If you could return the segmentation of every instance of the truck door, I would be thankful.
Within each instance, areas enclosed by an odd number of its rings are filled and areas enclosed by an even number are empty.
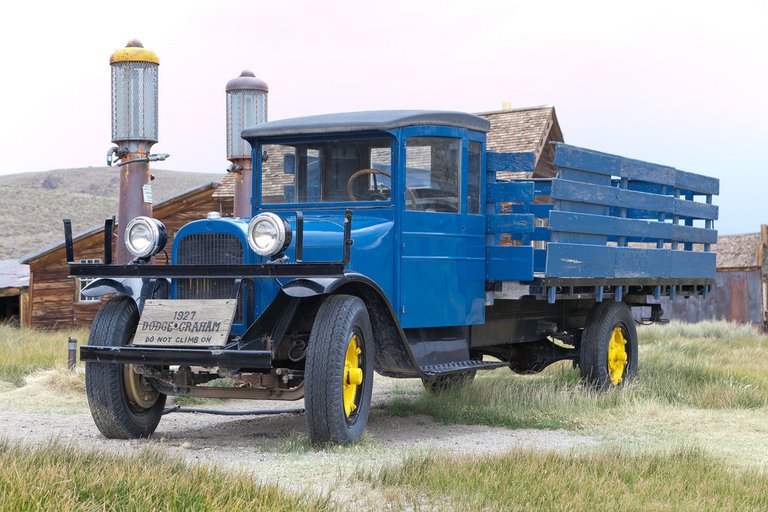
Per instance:
[[[485,229],[483,181],[483,135],[459,129],[430,127],[425,133],[424,126],[403,130],[400,170],[405,168],[401,231],[400,297],[399,310],[401,324],[404,328],[473,325],[484,322],[485,280]]]

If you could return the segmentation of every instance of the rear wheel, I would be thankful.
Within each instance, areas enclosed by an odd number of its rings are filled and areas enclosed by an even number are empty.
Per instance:
[[[330,443],[346,444],[355,442],[360,438],[366,426],[370,409],[373,378],[374,347],[372,330],[368,312],[362,300],[355,296],[343,295],[334,295],[326,298],[318,310],[311,332],[306,356],[305,377],[305,406],[307,423],[310,440],[317,444]]]
[[[167,396],[153,388],[146,378],[134,372],[132,365],[89,362],[86,365],[86,392],[91,413],[97,427],[106,438],[129,439],[150,436],[155,430],[160,420]],[[139,318],[138,311],[134,302],[130,297],[118,296],[103,304],[95,316],[91,329],[88,344],[96,346],[125,346],[132,340]]]
[[[629,306],[620,302],[603,302],[595,305],[588,317],[581,339],[579,361],[581,377],[584,382],[603,390],[626,384],[634,378],[637,372],[638,358],[638,342],[636,329]]]

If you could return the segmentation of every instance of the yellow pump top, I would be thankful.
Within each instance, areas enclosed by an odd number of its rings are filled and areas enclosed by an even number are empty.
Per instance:
[[[132,39],[127,43],[126,47],[115,51],[110,58],[110,64],[121,62],[147,62],[157,64],[159,65],[159,58],[153,51],[145,49],[140,41],[136,39]]]

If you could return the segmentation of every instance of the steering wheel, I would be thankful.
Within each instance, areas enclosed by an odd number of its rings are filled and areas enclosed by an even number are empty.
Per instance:
[[[368,195],[354,192],[354,181],[361,177],[368,175],[381,175],[392,178],[391,177],[390,173],[381,170],[366,168],[357,171],[350,176],[347,183],[347,193],[349,198],[354,201],[365,200],[385,200],[389,199],[389,196],[385,195],[383,190],[381,191],[377,190],[371,191]],[[416,203],[416,197],[412,190],[406,187],[406,191],[414,206]]]

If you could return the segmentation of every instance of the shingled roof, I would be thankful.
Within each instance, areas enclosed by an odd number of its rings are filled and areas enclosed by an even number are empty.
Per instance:
[[[214,198],[231,198],[235,196],[236,177],[234,173],[229,172],[223,175],[218,188],[214,192],[212,196]]]
[[[4,295],[3,289],[11,289],[18,290],[29,287],[29,266],[21,263],[17,260],[0,260],[0,296]]]
[[[533,172],[533,177],[553,177],[556,173],[553,163],[553,149],[549,142],[565,142],[553,106],[541,106],[479,113],[478,115],[489,120],[492,125],[487,135],[487,151],[514,153],[533,153],[535,165]]]
[[[759,246],[761,242],[761,237],[760,233],[748,233],[750,234],[730,235],[723,235],[719,236],[715,249],[717,253],[717,269],[737,269],[756,268],[759,266],[758,259]]]

